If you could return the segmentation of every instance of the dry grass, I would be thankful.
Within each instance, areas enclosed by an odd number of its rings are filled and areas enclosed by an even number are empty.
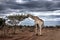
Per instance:
[[[34,28],[30,27],[25,27],[27,28],[23,27],[24,28],[16,27],[15,30],[15,34],[14,31],[13,27],[9,28],[8,26],[8,28],[4,29],[6,28],[1,29],[0,32],[0,40],[60,40],[60,28],[44,28],[42,31],[42,35],[44,36],[36,36],[34,33]]]

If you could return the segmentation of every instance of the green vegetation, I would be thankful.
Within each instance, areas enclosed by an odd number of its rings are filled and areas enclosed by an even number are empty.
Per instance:
[[[2,18],[0,18],[0,25],[1,27],[4,23],[6,21]]]
[[[17,25],[15,24],[17,24],[21,21],[22,21],[26,18],[28,18],[28,16],[24,15],[13,15],[6,17],[11,20],[13,22],[14,26],[13,29],[14,27],[14,33],[15,35],[15,30]],[[21,28],[22,28],[22,27],[21,26]]]
[[[21,21],[25,19],[26,18],[28,18],[28,16],[22,15],[15,15],[13,16],[8,16],[8,19],[15,20],[15,19]]]
[[[2,29],[4,27],[5,23],[5,19],[1,18],[0,19],[0,29]]]

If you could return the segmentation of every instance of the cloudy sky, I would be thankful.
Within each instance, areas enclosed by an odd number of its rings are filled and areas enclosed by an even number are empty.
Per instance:
[[[0,0],[0,17],[5,17],[6,15],[15,14],[26,13],[24,14],[29,13],[33,15],[37,16],[45,21],[45,25],[60,25],[60,0]],[[25,20],[21,23],[25,25],[26,24],[27,25],[34,24],[34,21],[30,20],[31,19],[27,19]],[[28,23],[28,21],[29,21],[29,22]]]

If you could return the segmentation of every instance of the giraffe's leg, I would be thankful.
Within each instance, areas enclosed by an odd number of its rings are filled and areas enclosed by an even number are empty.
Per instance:
[[[39,35],[42,35],[42,28],[40,24],[39,27]]]
[[[39,36],[39,24],[37,24],[37,33]]]
[[[37,23],[35,26],[35,33],[37,36]]]

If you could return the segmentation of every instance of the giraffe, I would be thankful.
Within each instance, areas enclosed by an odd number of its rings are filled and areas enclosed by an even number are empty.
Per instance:
[[[36,16],[34,16],[30,14],[28,14],[28,17],[32,18],[35,22],[35,34],[38,35],[42,35],[42,29],[44,25],[44,21],[38,17]]]

